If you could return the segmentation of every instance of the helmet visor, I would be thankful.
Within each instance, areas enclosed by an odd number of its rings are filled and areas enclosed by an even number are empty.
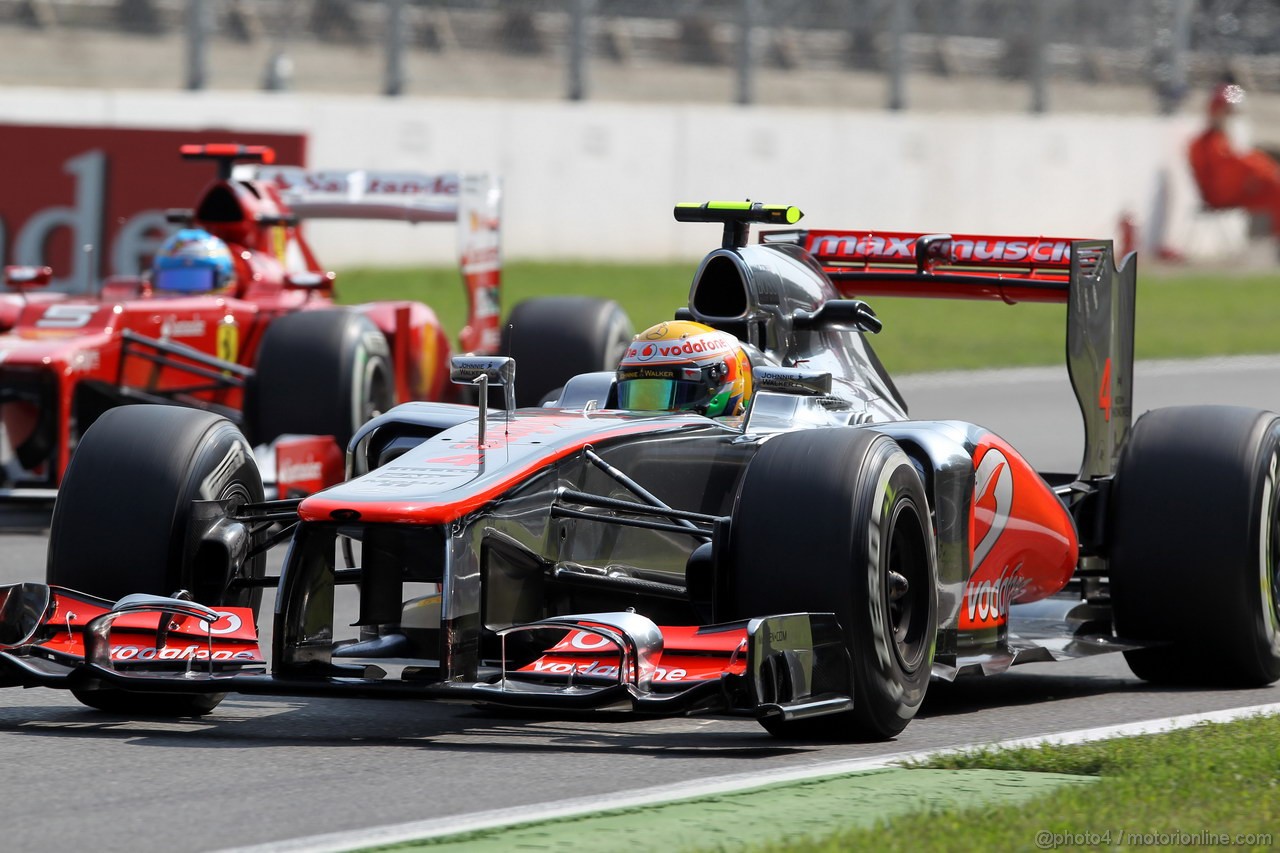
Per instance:
[[[215,290],[215,270],[210,266],[195,267],[197,266],[185,267],[162,268],[155,271],[153,286],[158,290],[189,293],[201,293]]]
[[[705,406],[710,402],[715,390],[709,382],[708,371],[696,368],[675,366],[671,367],[645,366],[620,369],[618,373],[618,399],[620,408],[637,411],[670,411],[694,409]]]

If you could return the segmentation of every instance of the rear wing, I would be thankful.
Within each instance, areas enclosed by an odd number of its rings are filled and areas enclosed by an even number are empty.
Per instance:
[[[927,234],[904,232],[810,230],[795,232],[765,232],[761,236],[764,243],[799,243],[819,262],[843,294],[972,299],[1000,299],[1007,302],[1065,302],[1072,257],[1072,239],[1045,237],[998,237],[979,235]]]
[[[461,349],[468,352],[496,352],[499,348],[499,315],[501,276],[501,185],[497,176],[487,173],[438,172],[426,173],[359,170],[313,170],[298,166],[244,164],[234,167],[234,179],[268,183],[299,219],[339,218],[402,221],[413,223],[456,223],[458,230],[458,254],[468,299],[468,323],[459,335]]]
[[[1131,253],[1117,265],[1111,240],[865,231],[793,230],[762,232],[761,243],[801,245],[820,265],[844,297],[880,296],[999,300],[1006,303],[1035,302],[1063,303],[1067,306],[1066,361],[1084,423],[1085,450],[1079,475],[1082,481],[1113,474],[1131,424],[1134,329],[1137,257]]]

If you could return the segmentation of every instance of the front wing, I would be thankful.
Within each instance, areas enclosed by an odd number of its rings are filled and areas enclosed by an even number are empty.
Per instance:
[[[500,630],[504,655],[494,666],[482,667],[474,681],[441,682],[428,662],[361,654],[357,644],[334,658],[342,663],[342,674],[284,678],[271,673],[259,649],[251,610],[232,607],[214,609],[176,598],[134,595],[113,603],[57,587],[28,583],[0,587],[0,686],[45,687],[85,690],[108,688],[150,693],[234,693],[291,696],[356,696],[478,702],[517,708],[577,710],[616,709],[661,716],[716,711],[787,720],[851,710],[853,705],[850,660],[839,624],[832,614],[785,614],[708,627],[662,627],[633,612],[588,614],[553,618]]]

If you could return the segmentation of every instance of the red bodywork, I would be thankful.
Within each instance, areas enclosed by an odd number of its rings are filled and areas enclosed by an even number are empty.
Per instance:
[[[308,495],[319,491],[328,485],[341,481],[344,471],[344,457],[333,436],[300,436],[280,441],[276,449],[276,483],[278,496],[283,498]]]
[[[746,628],[705,630],[690,626],[660,626],[663,642],[661,653],[649,662],[653,665],[652,678],[655,685],[687,685],[695,682],[716,680],[725,674],[741,675],[746,669]],[[561,640],[534,661],[515,671],[532,676],[571,676],[589,681],[618,681],[621,656],[612,642],[590,631],[573,629],[566,632]],[[624,679],[638,677],[634,671],[621,674]],[[584,620],[583,625],[594,625]]]
[[[965,588],[958,623],[960,631],[977,631],[1004,626],[1008,620],[1010,604],[1034,602],[1060,592],[1070,580],[1077,565],[1079,547],[1075,525],[1064,504],[1026,460],[1008,444],[993,434],[985,434],[974,453],[975,485],[969,539],[972,546],[972,572]]]
[[[334,275],[320,264],[298,226],[298,213],[286,200],[288,186],[278,181],[233,177],[229,166],[234,159],[270,160],[270,148],[234,145],[183,146],[183,157],[220,160],[222,176],[206,185],[186,222],[226,241],[236,263],[235,283],[223,293],[177,297],[153,292],[146,278],[107,278],[94,296],[74,296],[33,289],[0,295],[0,421],[12,458],[0,451],[0,484],[52,488],[60,483],[78,436],[104,406],[117,404],[130,390],[232,414],[243,408],[242,380],[253,367],[264,331],[273,319],[292,312],[335,308]],[[394,361],[397,400],[446,399],[454,394],[447,377],[452,347],[433,311],[422,303],[404,300],[367,303],[350,309],[366,314],[386,336]],[[497,294],[501,278],[496,249],[486,251],[487,243],[496,244],[497,222],[479,222],[476,214],[459,215],[457,199],[453,201],[454,216],[469,232],[461,238],[463,274],[472,308],[460,339],[465,350],[492,353],[498,346]],[[192,374],[193,361],[171,352],[166,364],[147,359],[148,347],[125,343],[125,332],[185,348],[228,364],[212,374]],[[101,392],[90,402],[78,396],[89,385]],[[454,221],[443,211],[427,221]],[[457,178],[444,188],[458,194]],[[348,216],[386,216],[351,211]],[[333,209],[320,215],[341,215]]]

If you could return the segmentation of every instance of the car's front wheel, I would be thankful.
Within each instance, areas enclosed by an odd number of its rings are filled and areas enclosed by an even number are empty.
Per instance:
[[[835,612],[852,658],[853,711],[797,721],[767,720],[764,727],[778,736],[849,740],[891,738],[901,732],[920,708],[930,679],[937,626],[936,557],[926,493],[920,475],[902,448],[889,437],[867,429],[842,428],[786,433],[768,440],[747,466],[734,510],[728,549],[728,619],[798,612]]]
[[[226,501],[229,508],[263,501],[264,490],[250,446],[233,424],[218,415],[174,406],[136,405],[108,410],[84,435],[69,466],[51,517],[46,582],[110,600],[134,593],[168,596],[187,589],[199,603],[257,608],[261,594],[258,590],[229,591],[234,580],[197,558],[187,537],[194,501]],[[74,692],[86,705],[115,713],[175,716],[206,714],[222,699],[221,694],[149,694],[105,689]],[[261,577],[266,563],[261,554],[239,568],[240,577]]]

